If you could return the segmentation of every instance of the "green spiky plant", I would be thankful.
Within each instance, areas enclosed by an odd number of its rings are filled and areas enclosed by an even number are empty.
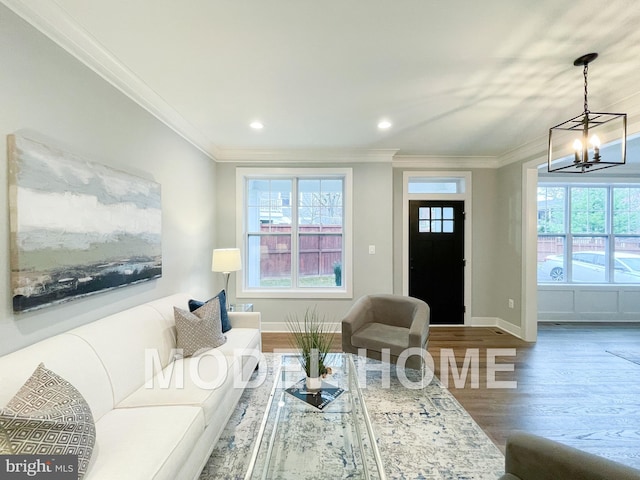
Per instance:
[[[324,376],[331,371],[326,362],[327,356],[330,351],[335,334],[335,330],[325,321],[325,318],[318,313],[316,307],[307,309],[302,320],[294,315],[288,315],[286,319],[287,326],[291,334],[290,341],[292,347],[296,348],[299,352],[299,360],[308,377],[315,377]]]

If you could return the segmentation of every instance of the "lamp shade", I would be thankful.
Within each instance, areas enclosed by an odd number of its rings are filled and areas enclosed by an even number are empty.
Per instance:
[[[212,271],[217,272],[232,272],[241,270],[242,265],[240,249],[236,248],[227,248],[223,249],[214,249],[212,259]]]

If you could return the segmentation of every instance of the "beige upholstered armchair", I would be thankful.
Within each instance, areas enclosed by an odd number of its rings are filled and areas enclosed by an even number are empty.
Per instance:
[[[413,347],[427,349],[430,313],[429,306],[423,301],[415,298],[398,295],[385,294],[365,295],[355,303],[342,321],[342,348],[344,352],[357,354],[359,349],[365,348],[368,357],[381,360],[383,349],[389,349],[392,362],[397,363],[398,357],[405,349]],[[407,358],[405,366],[417,369],[422,368],[422,356],[413,355]]]
[[[507,440],[505,462],[506,473],[498,480],[553,480],[557,479],[568,480],[640,480],[640,471],[605,458],[570,447],[542,437],[523,432],[515,432]]]

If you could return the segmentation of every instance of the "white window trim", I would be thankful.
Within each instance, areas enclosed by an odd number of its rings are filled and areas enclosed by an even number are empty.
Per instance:
[[[339,175],[344,177],[344,198],[343,253],[344,262],[342,274],[342,288],[328,289],[299,288],[283,289],[246,289],[244,279],[244,271],[236,276],[236,298],[353,298],[352,232],[353,188],[353,172],[351,168],[247,168],[236,168],[236,231],[236,235],[243,258],[245,258],[246,249],[245,212],[245,181],[247,177],[271,177],[275,178],[290,177],[311,177],[334,176]]]
[[[464,253],[466,262],[464,269],[464,302],[466,309],[464,316],[464,325],[470,325],[472,317],[472,280],[471,276],[472,252],[472,173],[468,171],[403,171],[403,224],[402,228],[403,240],[402,263],[402,295],[408,295],[409,272],[409,200],[462,200],[465,204],[465,236]],[[407,193],[410,178],[441,178],[449,180],[454,179],[463,179],[465,188],[464,193],[448,194],[432,194],[428,193],[412,194]]]

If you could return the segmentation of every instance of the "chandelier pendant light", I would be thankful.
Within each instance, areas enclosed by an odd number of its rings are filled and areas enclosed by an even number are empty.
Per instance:
[[[571,173],[585,173],[626,164],[626,139],[627,115],[622,113],[590,112],[588,106],[588,64],[597,58],[598,53],[590,53],[577,58],[574,62],[574,66],[583,66],[584,86],[584,109],[583,113],[549,129],[548,166],[548,172]]]

